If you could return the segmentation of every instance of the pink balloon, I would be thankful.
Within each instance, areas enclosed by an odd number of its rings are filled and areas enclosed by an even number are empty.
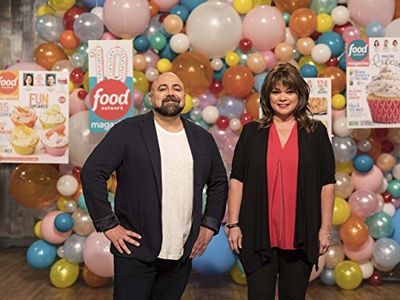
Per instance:
[[[359,28],[355,26],[348,26],[343,32],[342,36],[344,40],[352,38],[356,38],[361,37],[361,32]]]
[[[21,62],[10,66],[6,69],[10,70],[14,70],[29,71],[47,71],[46,69],[39,65],[35,63],[29,62]]]
[[[356,190],[349,198],[348,203],[349,201],[350,208],[353,214],[362,217],[368,217],[372,215],[377,211],[379,204],[379,200],[374,192],[371,192],[367,190]]]
[[[286,32],[285,22],[280,11],[276,7],[266,6],[256,6],[246,14],[243,20],[243,36],[250,39],[252,41],[254,49],[263,50],[269,50],[274,48],[279,43],[285,40]]]
[[[373,253],[374,246],[374,242],[373,237],[369,236],[367,241],[360,247],[357,249],[353,250],[345,246],[344,245],[344,250],[345,254],[349,259],[354,261],[358,263],[361,263],[366,261],[372,257]]]
[[[266,62],[266,68],[271,68],[275,66],[277,61],[276,57],[273,51],[268,50],[266,51],[262,51],[261,54]]]
[[[135,90],[134,93],[134,105],[137,109],[138,108],[143,104],[144,96],[142,92]]]
[[[318,271],[316,271],[316,268],[314,264],[312,271],[310,275],[309,281],[312,281],[318,277],[322,272],[324,268],[326,262],[326,258],[325,255],[320,255],[318,259]]]
[[[117,36],[125,38],[131,38],[144,32],[148,25],[150,20],[150,12],[148,2],[145,0],[108,0],[104,2],[103,11],[103,22],[110,32]]]
[[[375,165],[374,165],[372,169],[369,172],[365,173],[360,173],[356,171],[353,171],[351,175],[351,179],[354,189],[357,190],[361,189],[362,190],[369,190],[374,192],[378,192],[383,183],[383,174],[381,170]]]
[[[364,28],[372,21],[376,21],[380,23],[384,26],[390,23],[393,18],[395,10],[395,1],[391,0],[348,0],[347,4],[348,10],[349,8],[351,18],[359,25]]]
[[[152,68],[156,68],[157,63],[160,58],[159,57],[154,51],[150,50],[149,50],[142,54],[144,57],[146,62],[146,66],[145,70],[146,70],[152,67]]]
[[[173,7],[179,3],[179,0],[153,0],[152,2],[156,3],[161,11],[167,11],[171,9]]]
[[[218,100],[213,93],[208,90],[198,96],[197,97],[199,101],[199,103],[198,108],[203,109],[208,106],[214,106],[217,104]]]
[[[346,111],[345,109],[339,110],[332,109],[332,124],[334,124],[337,119],[341,118],[346,116]]]
[[[101,38],[103,40],[116,40],[117,38],[116,36],[109,32],[104,32]]]
[[[44,239],[48,242],[54,244],[59,244],[63,242],[71,235],[72,231],[73,230],[71,230],[67,232],[61,232],[57,230],[54,224],[55,219],[58,215],[62,213],[61,211],[50,211],[43,219],[41,225],[41,230],[43,238]]]
[[[110,252],[110,248],[111,242],[107,239],[103,233],[96,232],[92,232],[86,239],[84,248],[83,252],[83,256],[84,262],[91,272],[99,276],[106,277],[112,277],[114,274],[114,270],[113,268],[114,262],[113,256]]]
[[[69,115],[71,116],[78,112],[87,110],[87,108],[84,100],[82,100],[78,97],[78,93],[81,91],[84,91],[84,89],[80,88],[75,88],[71,94],[70,93],[69,108]]]

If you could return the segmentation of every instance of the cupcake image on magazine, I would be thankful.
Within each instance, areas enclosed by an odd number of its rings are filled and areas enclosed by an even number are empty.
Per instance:
[[[39,141],[39,138],[36,132],[31,128],[25,125],[20,125],[16,127],[11,133],[9,138],[11,145],[15,152],[21,155],[30,155],[34,153],[37,145]]]
[[[59,125],[51,129],[47,130],[41,139],[41,143],[43,144],[46,154],[47,153],[52,156],[63,156],[66,151],[68,147],[68,138],[65,134],[65,125]]]
[[[391,124],[396,123],[400,123],[400,74],[395,72],[387,66],[384,66],[377,75],[373,76],[371,81],[367,86],[368,95],[367,96],[367,100],[370,110],[373,122],[378,123]]]
[[[56,105],[53,105],[41,115],[39,119],[43,129],[48,129],[53,128],[59,125],[63,125],[66,120],[66,117],[62,114],[60,110],[60,106],[58,104],[54,104]]]
[[[11,119],[13,123],[15,126],[24,125],[28,127],[33,128],[37,120],[37,115],[34,109],[22,106],[16,106],[12,112]]]

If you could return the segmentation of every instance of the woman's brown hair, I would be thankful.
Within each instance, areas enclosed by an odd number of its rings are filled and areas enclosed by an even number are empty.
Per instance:
[[[302,77],[296,67],[289,63],[280,63],[270,70],[265,79],[262,85],[261,91],[260,102],[264,116],[257,121],[259,124],[259,128],[266,128],[270,126],[273,120],[274,111],[273,110],[270,101],[270,95],[273,89],[280,83],[284,86],[294,90],[298,97],[298,103],[294,112],[294,116],[300,128],[304,128],[308,132],[312,132],[316,125],[316,121],[310,118],[311,113],[308,108],[308,101],[310,90],[309,86]]]

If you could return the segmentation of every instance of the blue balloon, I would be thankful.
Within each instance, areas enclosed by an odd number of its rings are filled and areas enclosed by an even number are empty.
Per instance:
[[[335,280],[334,270],[333,269],[325,268],[324,269],[321,274],[320,277],[321,282],[326,285],[335,285],[336,281]]]
[[[317,68],[313,65],[309,64],[305,64],[300,68],[300,72],[301,74],[304,78],[317,77],[318,72]]]
[[[87,207],[83,193],[79,196],[77,203],[80,208],[87,210]]]
[[[394,179],[389,182],[388,189],[387,189],[389,193],[390,193],[393,198],[399,198],[400,196],[400,180],[399,180]]]
[[[361,173],[366,173],[370,171],[373,167],[374,165],[374,161],[369,155],[365,154],[358,154],[353,160],[353,166],[355,170]]]
[[[317,40],[317,44],[323,44],[327,45],[330,49],[332,54],[332,56],[337,57],[341,54],[343,53],[345,44],[343,39],[339,33],[332,31],[328,32],[326,32],[321,35]]]
[[[340,68],[344,71],[346,71],[346,55],[344,53],[340,56],[339,60],[339,64]]]
[[[393,239],[397,242],[400,243],[400,208],[398,208],[395,213],[392,217],[392,221],[394,225],[394,229],[392,234],[389,237]]]
[[[105,0],[80,0],[81,3],[87,8],[92,8],[98,6],[99,6],[103,7]]]
[[[204,275],[215,275],[224,274],[228,273],[236,262],[237,258],[230,248],[227,236],[226,235],[223,226],[221,226],[218,234],[213,237],[205,251],[202,256],[196,256],[193,260],[193,269],[198,273]]]
[[[150,43],[147,37],[142,35],[140,35],[136,37],[133,42],[134,46],[135,49],[139,52],[145,52],[149,49],[150,45]]]
[[[182,5],[186,7],[191,11],[192,10],[204,2],[206,2],[206,0],[181,0],[180,3]]]
[[[262,73],[258,74],[255,77],[254,75],[253,88],[259,92],[261,91],[262,85],[267,74],[267,72]]]
[[[384,37],[385,35],[385,28],[381,23],[374,21],[369,23],[368,22],[366,29],[366,35],[371,38],[374,37]]]
[[[240,119],[240,118],[244,112],[245,108],[245,106],[244,101],[235,97],[227,95],[225,95],[220,98],[220,101],[217,107],[220,116],[225,116],[229,118],[230,119],[235,118]]]
[[[51,266],[55,260],[57,254],[57,250],[56,246],[49,243],[43,240],[38,240],[31,244],[27,251],[27,260],[29,265],[34,268],[41,269],[47,268]]]
[[[57,230],[61,232],[66,232],[72,229],[74,225],[74,222],[70,214],[68,213],[62,213],[58,215],[57,215],[54,221],[54,224]]]
[[[187,22],[186,21],[189,15],[189,10],[186,6],[180,5],[176,5],[170,9],[170,14],[174,14],[179,16],[182,20],[183,22]]]
[[[176,53],[171,49],[169,41],[167,41],[166,45],[162,50],[158,51],[158,54],[160,58],[165,58],[171,61],[172,61],[179,55]]]

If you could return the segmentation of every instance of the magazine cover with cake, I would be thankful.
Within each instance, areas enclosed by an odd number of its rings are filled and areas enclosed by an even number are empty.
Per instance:
[[[0,163],[47,163],[64,164],[68,163],[68,127],[69,105],[69,82],[68,73],[64,72],[44,71],[15,71],[1,70],[0,75]]]
[[[400,46],[398,46],[400,38],[375,38],[363,39],[359,38],[351,39],[346,41],[347,77],[347,119],[349,128],[385,128],[398,127],[400,124]]]

